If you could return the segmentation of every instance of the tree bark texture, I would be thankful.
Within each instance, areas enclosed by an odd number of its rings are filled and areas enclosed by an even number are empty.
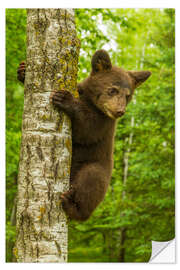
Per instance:
[[[66,217],[62,209],[60,197],[61,193],[68,190],[69,182],[71,159],[71,123],[69,118],[62,112],[60,116],[57,110],[53,108],[49,98],[52,90],[60,90],[65,89],[75,93],[76,89],[77,69],[79,50],[80,45],[76,35],[74,16],[74,11],[71,9],[29,9],[27,16],[27,52],[24,103],[21,148],[18,181],[17,224],[17,240],[14,252],[18,262],[67,262],[67,256],[68,229]]]

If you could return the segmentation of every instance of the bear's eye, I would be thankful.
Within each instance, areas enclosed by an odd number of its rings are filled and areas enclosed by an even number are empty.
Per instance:
[[[97,94],[96,99],[97,100],[100,98],[101,94]]]
[[[117,88],[113,87],[109,89],[108,90],[108,95],[111,96],[117,95],[119,92]]]

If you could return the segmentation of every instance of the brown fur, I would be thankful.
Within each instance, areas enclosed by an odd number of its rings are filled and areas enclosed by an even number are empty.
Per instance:
[[[98,50],[92,58],[92,71],[89,77],[78,85],[78,89],[80,98],[76,100],[69,91],[57,91],[52,93],[51,98],[54,105],[68,114],[72,121],[72,159],[70,183],[71,185],[70,190],[62,195],[62,206],[69,218],[82,221],[88,219],[93,211],[103,199],[107,190],[111,177],[113,165],[113,149],[116,119],[124,114],[127,104],[131,100],[134,89],[146,80],[152,74],[148,71],[130,72],[117,67],[112,66],[111,61],[107,52],[103,50]]]

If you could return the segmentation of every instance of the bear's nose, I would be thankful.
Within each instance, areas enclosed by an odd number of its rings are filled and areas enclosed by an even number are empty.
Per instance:
[[[118,110],[116,114],[119,118],[121,116],[124,115],[125,111],[123,110]]]

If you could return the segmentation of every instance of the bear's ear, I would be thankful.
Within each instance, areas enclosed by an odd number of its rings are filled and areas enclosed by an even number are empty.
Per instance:
[[[135,84],[135,88],[142,84],[142,83],[148,79],[151,74],[151,72],[149,71],[128,71],[128,73],[131,77],[133,80]]]
[[[92,58],[91,62],[92,68],[92,73],[94,74],[100,71],[110,70],[112,67],[111,61],[109,56],[107,52],[104,50],[100,50],[96,51]]]

